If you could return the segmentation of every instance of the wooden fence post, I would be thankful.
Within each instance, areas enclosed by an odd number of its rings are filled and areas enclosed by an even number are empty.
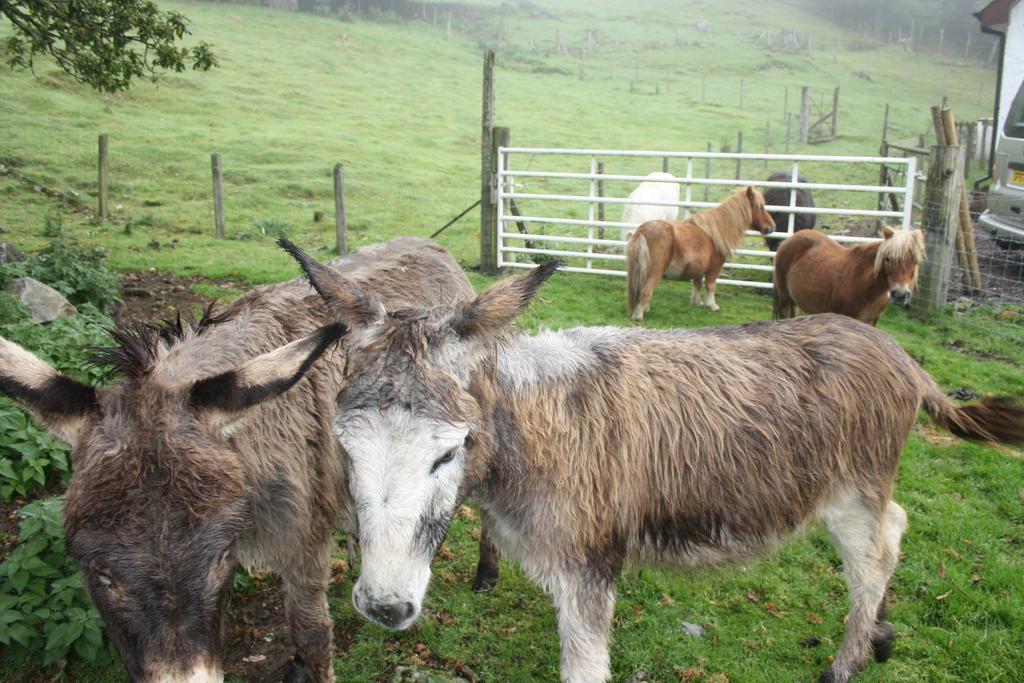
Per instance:
[[[602,222],[605,221],[605,202],[599,202],[597,206],[598,214],[598,220]],[[605,187],[605,180],[597,180],[597,196],[602,199],[605,195],[604,193]],[[604,175],[605,171],[604,161],[598,161],[597,166],[597,173],[600,175]],[[598,228],[598,239],[604,239],[605,231],[604,225]]]
[[[483,74],[482,124],[481,147],[481,222],[480,243],[481,247],[480,268],[483,273],[492,275],[497,273],[496,224],[491,192],[492,184],[492,174],[496,164],[492,158],[493,150],[495,94],[494,89],[494,51],[487,50],[484,57]]]
[[[962,182],[963,148],[944,145],[936,145],[931,148],[924,201],[924,213],[922,226],[925,231],[926,259],[920,266],[918,292],[913,300],[915,308],[926,313],[938,312],[947,302],[953,247],[957,231],[959,204],[959,187]]]
[[[215,237],[223,240],[225,232],[224,200],[222,182],[222,170],[221,157],[219,153],[213,153],[211,156],[211,161],[214,201],[215,225]]]
[[[959,188],[959,230],[963,246],[964,258],[961,263],[965,268],[966,273],[965,280],[971,290],[976,291],[981,289],[982,283],[969,207],[969,202],[963,173],[961,173],[961,180]],[[941,116],[948,146],[959,146],[964,152],[966,167],[966,147],[960,145],[954,117],[950,109],[942,109]]]
[[[743,132],[739,131],[737,135],[737,153],[743,153]],[[734,179],[740,180],[742,173],[742,159],[738,158],[736,160],[736,178]]]
[[[109,217],[108,202],[108,135],[100,134],[98,140],[98,214],[100,221],[104,221]]]
[[[809,86],[802,86],[801,91],[801,104],[798,134],[798,142],[805,145],[808,141],[809,133],[810,99]]]
[[[662,162],[662,172],[664,173],[668,173],[669,171],[669,157],[663,157]]]
[[[839,86],[836,86],[833,94],[833,107],[831,125],[831,138],[833,139],[837,138],[839,102],[839,94],[840,90]]]
[[[344,178],[343,165],[337,162],[333,169],[336,235],[336,247],[338,255],[344,255],[348,253],[347,236],[347,226],[346,213],[344,199]]]

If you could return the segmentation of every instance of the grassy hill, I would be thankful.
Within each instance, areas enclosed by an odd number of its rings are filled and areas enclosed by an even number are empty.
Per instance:
[[[251,267],[271,246],[262,234],[283,229],[307,244],[326,246],[333,242],[331,223],[313,224],[314,209],[332,210],[331,167],[345,163],[349,222],[354,246],[398,234],[427,235],[478,197],[481,44],[500,44],[497,77],[498,123],[511,126],[513,143],[534,146],[660,149],[698,149],[730,143],[744,130],[747,149],[761,149],[765,123],[771,120],[780,152],[784,87],[790,86],[790,111],[796,110],[800,84],[822,94],[841,85],[840,139],[814,152],[877,153],[884,104],[890,101],[896,137],[925,130],[929,107],[946,94],[960,117],[974,117],[988,112],[993,74],[976,64],[932,55],[916,56],[851,35],[787,3],[739,0],[711,13],[704,4],[651,0],[643,11],[623,8],[620,3],[563,0],[543,4],[548,18],[531,19],[527,10],[459,19],[451,42],[430,21],[392,24],[341,21],[247,6],[166,3],[190,16],[195,37],[215,44],[222,66],[210,73],[171,75],[157,85],[138,83],[125,95],[100,96],[76,84],[49,64],[41,64],[37,76],[0,70],[0,110],[5,130],[0,159],[38,183],[80,193],[87,211],[66,212],[64,219],[112,249],[116,266],[127,269],[152,267],[255,282],[282,278],[284,270]],[[30,246],[54,204],[1,175],[2,223]],[[96,135],[110,134],[112,224],[90,226],[96,182]],[[223,155],[229,242],[212,241],[211,152]],[[789,53],[771,50],[753,41],[770,21],[775,36],[783,25],[815,38],[826,50]],[[467,265],[477,260],[475,212],[440,239]],[[594,31],[594,52],[579,58],[586,27]],[[556,26],[571,56],[552,54]],[[744,110],[737,110],[740,78],[744,80]],[[698,20],[711,21],[710,34],[694,28]],[[122,234],[125,221],[133,225],[133,235]]]
[[[297,268],[272,245],[279,230],[324,255],[333,242],[331,168],[345,163],[351,243],[355,247],[397,235],[428,235],[479,196],[480,75],[482,46],[498,46],[498,124],[511,126],[513,143],[534,146],[693,150],[730,143],[742,129],[751,148],[759,150],[766,121],[781,129],[784,86],[793,111],[801,84],[823,93],[842,87],[839,141],[798,151],[875,154],[885,102],[891,103],[894,138],[924,131],[930,106],[946,95],[960,119],[990,112],[993,72],[953,56],[913,55],[842,31],[789,2],[734,0],[709,10],[708,3],[649,0],[643,8],[610,0],[545,0],[538,5],[481,3],[485,11],[457,16],[451,41],[431,19],[405,23],[345,22],[242,5],[162,3],[191,17],[195,39],[214,43],[222,66],[211,73],[171,75],[156,85],[137,83],[127,95],[97,96],[45,63],[33,75],[0,69],[0,161],[31,182],[0,174],[0,224],[19,247],[38,248],[57,216],[75,236],[111,249],[111,262],[121,270],[156,269],[250,284],[294,277]],[[866,670],[863,681],[943,681],[1010,680],[1024,665],[1021,489],[1024,485],[1023,463],[993,449],[969,446],[922,427],[907,448],[896,497],[912,518],[890,602],[899,637],[892,662]],[[616,681],[647,671],[655,681],[806,681],[823,671],[841,636],[846,597],[838,562],[823,533],[815,532],[766,561],[734,569],[682,574],[660,570],[630,571],[621,582],[611,654]],[[459,518],[449,539],[451,556],[438,559],[425,617],[415,630],[394,634],[364,622],[349,604],[351,577],[330,588],[339,681],[386,679],[395,665],[420,659],[445,670],[464,662],[484,681],[556,680],[558,660],[554,615],[548,599],[510,564],[492,595],[471,594],[475,520]],[[1024,394],[1024,350],[991,333],[990,317],[942,318],[926,327],[899,311],[890,311],[881,323],[946,387]],[[624,323],[621,280],[560,274],[528,316],[526,327]],[[659,288],[647,326],[684,328],[768,318],[769,299],[733,289],[720,290],[721,315],[687,307],[686,288],[673,283]],[[110,134],[112,221],[94,223],[96,137]],[[438,239],[468,268],[478,262],[478,215],[472,213]],[[223,154],[229,239],[213,239],[209,153]],[[814,35],[823,50],[784,53],[754,41],[768,25]],[[93,669],[72,661],[66,680],[124,680],[120,665]],[[33,190],[33,183],[81,195],[81,206],[66,205]],[[683,621],[703,624],[706,638],[684,635]],[[586,28],[593,30],[595,50],[581,57]],[[569,54],[553,54],[555,27]],[[324,224],[311,221],[315,209],[328,212]],[[738,110],[739,79],[744,79],[744,109]],[[710,35],[695,25],[710,21]]]

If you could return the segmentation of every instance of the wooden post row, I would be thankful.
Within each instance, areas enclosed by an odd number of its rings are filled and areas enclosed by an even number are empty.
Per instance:
[[[211,161],[214,201],[215,235],[217,239],[223,239],[225,234],[224,199],[223,194],[221,157],[219,153],[213,153],[211,156]]]

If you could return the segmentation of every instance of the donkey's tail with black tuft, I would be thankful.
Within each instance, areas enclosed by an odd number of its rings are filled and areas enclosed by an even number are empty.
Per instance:
[[[643,313],[641,301],[641,294],[649,276],[650,257],[646,239],[642,231],[636,231],[630,238],[626,248],[627,256],[628,283],[627,302],[627,315],[634,319],[642,319]]]
[[[962,406],[957,406],[932,382],[934,390],[926,394],[923,400],[923,407],[928,414],[951,433],[962,438],[974,441],[1003,443],[1024,445],[1024,406],[1019,399],[1007,396],[989,397],[976,402]]]

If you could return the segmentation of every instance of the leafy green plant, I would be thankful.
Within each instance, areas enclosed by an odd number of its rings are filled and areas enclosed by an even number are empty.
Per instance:
[[[57,289],[75,305],[90,303],[105,311],[120,299],[120,284],[117,276],[105,266],[106,251],[102,249],[81,244],[61,229],[41,252],[29,256],[25,261],[0,266],[0,286],[17,277],[32,277]]]
[[[56,474],[64,481],[70,473],[69,448],[35,425],[26,414],[9,399],[3,398],[0,402],[0,432],[6,436],[0,446],[0,500],[9,501],[16,495],[22,497],[45,486],[48,480]]]
[[[0,500],[9,501],[15,496],[24,497],[47,486],[57,476],[62,487],[70,474],[69,448],[38,426],[12,401],[3,397],[0,401],[0,433],[5,437],[0,442]],[[111,320],[91,304],[82,304],[78,315],[62,317],[45,326],[23,316],[9,323],[0,318],[0,334],[30,350],[63,372],[87,382],[95,383],[101,380],[103,370],[88,363],[88,348],[110,343],[107,331],[112,324]],[[0,296],[0,312],[5,309]],[[8,305],[15,313],[18,308]]]
[[[20,541],[0,567],[0,644],[13,660],[49,665],[65,657],[72,652],[91,663],[109,656],[109,649],[104,647],[101,619],[85,593],[77,568],[65,552],[62,516],[63,498],[58,496],[33,502],[20,508]]]

